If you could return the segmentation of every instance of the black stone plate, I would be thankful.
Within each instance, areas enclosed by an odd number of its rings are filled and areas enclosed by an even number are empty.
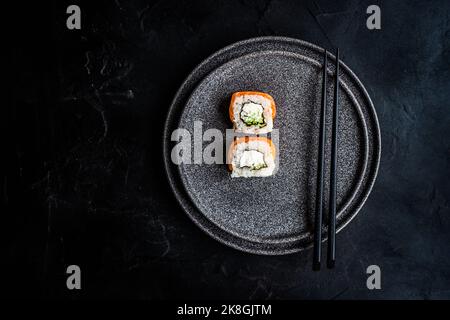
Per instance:
[[[170,107],[165,125],[163,145],[165,166],[170,184],[179,203],[191,219],[203,230],[214,238],[234,248],[253,253],[274,255],[292,253],[312,246],[320,102],[322,48],[300,40],[278,37],[262,37],[236,43],[217,52],[200,64],[187,78],[177,93]],[[202,121],[203,131],[215,127],[223,133],[225,142],[225,130],[232,127],[228,114],[228,105],[232,92],[254,90],[266,92],[273,96],[277,105],[277,114],[273,127],[279,129],[279,169],[273,177],[231,179],[225,165],[190,164],[174,165],[171,160],[171,151],[176,142],[171,142],[171,133],[177,128],[184,128],[193,133],[194,121]],[[338,205],[337,230],[342,230],[358,213],[371,191],[378,169],[380,157],[380,132],[377,117],[371,100],[362,84],[349,68],[342,62],[340,77],[340,96],[338,180]],[[329,78],[328,87],[327,141],[326,166],[329,171],[329,160],[332,98],[334,78],[334,56],[330,54],[328,69]],[[327,196],[329,186],[327,181],[325,191]],[[326,226],[322,231],[326,241]],[[210,143],[204,141],[203,148]]]

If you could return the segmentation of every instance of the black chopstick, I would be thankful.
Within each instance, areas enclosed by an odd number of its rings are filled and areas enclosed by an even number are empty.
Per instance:
[[[325,127],[327,96],[327,50],[324,50],[323,64],[322,93],[322,101],[320,119],[319,146],[318,156],[317,177],[316,204],[315,216],[314,235],[313,270],[320,270],[321,260],[322,225],[323,205],[323,182],[324,174],[323,170],[324,166],[325,132]]]
[[[339,104],[338,96],[339,90],[339,48],[337,48],[336,53],[335,78],[333,111],[332,130],[331,160],[330,173],[330,189],[328,229],[327,265],[328,268],[334,268],[336,257],[336,195],[337,179],[336,175],[337,161],[338,126]]]

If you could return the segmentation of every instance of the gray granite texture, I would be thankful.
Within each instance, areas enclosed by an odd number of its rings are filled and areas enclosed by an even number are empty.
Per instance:
[[[255,253],[280,254],[298,251],[310,246],[312,241],[321,90],[322,49],[309,43],[293,39],[276,37],[264,37],[244,41],[223,49],[204,61],[187,79],[179,90],[169,112],[164,136],[166,165],[170,181],[180,203],[194,221],[215,238],[236,248]],[[278,107],[274,126],[279,129],[278,145],[279,169],[273,177],[262,179],[231,179],[225,165],[186,164],[174,169],[170,156],[174,143],[170,143],[170,135],[178,127],[188,129],[194,137],[194,121],[202,121],[203,131],[214,127],[224,133],[230,126],[228,115],[228,103],[233,92],[258,90],[272,94]],[[356,214],[365,200],[373,184],[379,164],[380,148],[379,127],[372,103],[365,90],[355,76],[346,66],[342,65],[341,73],[338,190],[338,230],[346,225]],[[332,95],[334,88],[334,58],[329,58],[327,125],[329,138],[331,138],[331,119]],[[329,169],[330,139],[327,139],[326,165]],[[328,182],[326,178],[325,195],[329,193]],[[177,174],[181,176],[182,186],[177,181]],[[180,119],[176,116],[181,112]]]

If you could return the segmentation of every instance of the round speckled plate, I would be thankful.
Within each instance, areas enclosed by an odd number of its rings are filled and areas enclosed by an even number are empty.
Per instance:
[[[278,37],[262,37],[239,42],[223,49],[208,58],[193,71],[179,89],[170,108],[165,126],[164,139],[164,159],[169,182],[179,203],[196,224],[214,238],[230,246],[244,251],[261,254],[285,254],[302,250],[312,245],[320,102],[322,48],[303,41]],[[225,130],[232,127],[228,114],[228,105],[232,92],[249,90],[264,91],[273,96],[277,105],[277,115],[273,126],[279,130],[279,169],[274,176],[265,178],[231,179],[225,165],[189,164],[173,165],[170,155],[175,142],[170,141],[173,129],[184,128],[193,133],[194,121],[202,121],[203,131],[212,128],[219,129],[225,137]],[[341,62],[340,85],[340,96],[338,180],[338,205],[337,228],[339,232],[356,215],[367,198],[376,177],[380,156],[380,136],[378,120],[371,100],[360,81],[346,65]],[[334,71],[334,55],[329,55],[328,111],[331,111]],[[327,113],[327,168],[329,167],[331,112]],[[324,241],[326,237],[326,225],[323,229]],[[328,180],[324,190],[328,195]],[[204,142],[204,147],[210,142]]]

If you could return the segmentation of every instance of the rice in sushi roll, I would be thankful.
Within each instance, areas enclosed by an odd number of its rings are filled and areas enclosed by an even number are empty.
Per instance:
[[[262,92],[250,91],[235,92],[232,96],[229,108],[229,117],[233,123],[234,131],[247,134],[262,134],[271,132],[273,128],[273,119],[275,118],[276,110],[274,99],[268,94]]]
[[[275,161],[276,149],[274,144],[270,139],[263,137],[242,137],[233,141],[228,151],[228,167],[231,172],[231,178],[240,177],[265,177],[273,175],[276,166]]]

